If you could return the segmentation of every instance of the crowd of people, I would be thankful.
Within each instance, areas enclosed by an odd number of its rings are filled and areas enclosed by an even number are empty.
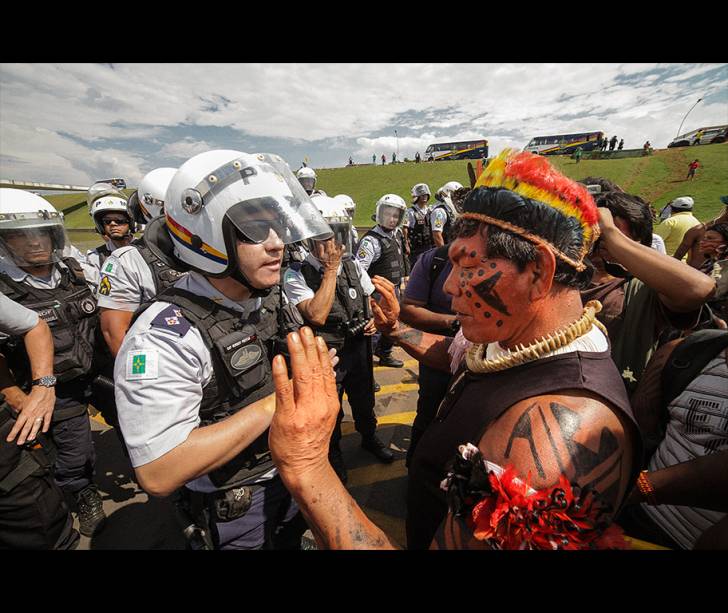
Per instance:
[[[406,196],[386,192],[376,201],[372,227],[360,238],[353,223],[356,204],[349,195],[330,196],[317,187],[316,170],[303,165],[295,174],[278,155],[215,150],[196,155],[177,168],[157,168],[145,175],[130,198],[108,183],[94,184],[87,193],[88,211],[103,244],[83,254],[68,241],[62,214],[38,194],[0,188],[0,548],[69,549],[79,546],[72,514],[76,512],[81,535],[99,534],[107,520],[95,480],[95,454],[88,413],[91,404],[115,430],[142,489],[151,496],[172,497],[190,549],[299,549],[307,529],[319,548],[386,549],[398,546],[364,514],[346,488],[349,472],[340,444],[345,391],[363,449],[385,465],[396,458],[378,431],[373,366],[404,367],[392,352],[396,346],[419,361],[417,408],[407,454],[407,548],[563,549],[626,548],[625,535],[675,549],[728,548],[728,254],[728,204],[718,217],[703,224],[692,215],[692,197],[674,198],[657,216],[649,203],[601,176],[573,181],[558,173],[543,156],[504,150],[467,186],[451,180],[433,191],[421,181]]]

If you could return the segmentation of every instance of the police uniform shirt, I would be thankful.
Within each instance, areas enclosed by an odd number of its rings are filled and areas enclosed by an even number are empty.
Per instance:
[[[433,208],[430,212],[430,220],[431,228],[432,232],[442,232],[446,224],[448,219],[447,214],[442,207],[436,208],[438,209]]]
[[[356,251],[356,259],[364,271],[368,270],[372,263],[376,262],[381,256],[381,246],[379,241],[369,236],[365,236],[361,241]],[[372,231],[386,238],[393,239],[397,238],[395,231],[388,231],[377,224]]]
[[[148,265],[144,260],[136,246],[128,245],[116,249],[104,262],[97,291],[98,307],[135,312],[142,302],[150,301],[156,295],[154,279]]]
[[[36,312],[12,300],[4,294],[0,292],[0,335],[20,336],[24,335],[31,330],[37,325],[39,317]]]
[[[138,467],[154,461],[186,441],[191,432],[200,425],[199,411],[203,394],[203,387],[210,382],[214,372],[211,357],[198,329],[182,317],[177,306],[163,301],[156,301],[141,314],[127,333],[117,356],[114,371],[115,395],[120,426],[133,467]],[[213,287],[205,277],[195,271],[176,281],[174,286],[240,311],[243,318],[260,307],[261,299],[251,299],[240,303],[230,300]],[[216,491],[207,475],[188,482],[187,487],[197,491]],[[275,473],[274,469],[260,477],[258,481],[270,479]]]
[[[308,286],[302,273],[293,269],[289,268],[284,275],[284,287],[287,298],[292,304],[296,305],[305,300],[311,299],[315,296],[315,292]],[[358,276],[361,285],[365,296],[370,296],[375,290],[368,273],[363,269],[357,260],[353,260]],[[321,263],[312,254],[306,256],[306,261],[319,271],[323,269]],[[341,274],[342,268],[341,262],[337,271],[337,276]]]
[[[417,217],[428,217],[431,213],[432,207],[428,205],[422,208],[417,207],[417,205],[414,205],[407,208],[406,213],[406,224],[409,229],[413,229],[416,225]],[[417,208],[417,212],[415,212],[415,208]]]
[[[86,258],[87,267],[84,267],[85,274],[87,269],[91,272],[86,274],[87,279],[93,284],[95,292],[97,290],[101,275],[101,270],[102,266],[101,257],[97,247],[95,249],[87,251],[85,258]],[[104,239],[105,245],[108,248],[109,252],[113,252],[119,248],[110,239]]]

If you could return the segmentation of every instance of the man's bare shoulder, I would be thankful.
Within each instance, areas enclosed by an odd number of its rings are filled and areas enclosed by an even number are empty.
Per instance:
[[[558,394],[537,396],[522,401],[512,406],[488,427],[478,444],[485,458],[502,466],[513,465],[522,477],[529,478],[532,487],[539,489],[554,486],[563,474],[572,482],[582,486],[592,486],[616,508],[627,490],[633,460],[630,430],[624,426],[623,420],[611,406],[598,396],[579,390],[567,390]]]

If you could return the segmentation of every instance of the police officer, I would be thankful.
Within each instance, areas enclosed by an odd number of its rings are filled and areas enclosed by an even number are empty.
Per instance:
[[[393,462],[394,455],[375,434],[377,422],[374,410],[373,372],[369,337],[375,333],[374,321],[369,315],[368,298],[375,290],[368,275],[351,256],[351,218],[337,199],[316,195],[312,199],[334,233],[334,237],[323,240],[309,239],[309,253],[303,263],[293,265],[285,272],[284,285],[287,295],[316,334],[323,337],[328,347],[336,349],[340,360],[336,367],[337,389],[340,401],[345,390],[352,409],[356,429],[362,436],[361,446],[383,462]],[[331,439],[329,457],[342,481],[346,483],[347,475],[340,446],[342,409]]]
[[[430,214],[430,224],[432,236],[432,242],[436,247],[440,247],[450,242],[452,238],[452,225],[457,217],[457,213],[451,199],[452,192],[463,187],[457,182],[453,181],[447,183],[436,192],[436,203],[432,208]]]
[[[174,284],[183,273],[172,268],[153,253],[142,238],[134,241],[129,245],[116,249],[106,260],[102,268],[97,294],[100,311],[101,331],[113,355],[117,353],[134,313],[143,302],[151,300],[162,290]],[[137,224],[145,224],[163,212],[165,193],[171,179],[175,172],[174,168],[159,168],[148,173],[141,181],[137,190],[129,199],[129,208]]]
[[[432,240],[429,215],[431,210],[428,204],[431,195],[429,187],[426,183],[419,183],[413,186],[411,193],[413,198],[412,205],[407,209],[406,220],[403,230],[408,248],[409,262],[412,268],[421,254],[431,248]]]
[[[51,470],[53,445],[44,435],[48,431],[55,402],[55,388],[35,385],[16,412],[0,392],[0,549],[72,549],[78,545],[78,534],[73,528],[73,521],[61,490],[52,478]],[[22,306],[0,292],[0,336],[8,335],[22,337],[35,379],[53,375],[53,339],[47,324],[33,311]],[[1,381],[0,389],[14,385],[13,381]]]
[[[12,299],[37,312],[52,330],[55,350],[54,376],[34,378],[25,345],[11,340],[4,343],[3,352],[7,358],[16,384],[4,391],[8,404],[17,409],[33,386],[57,386],[51,432],[59,453],[55,462],[55,480],[64,492],[76,500],[81,533],[89,537],[104,524],[105,516],[97,488],[93,481],[95,454],[87,408],[87,396],[96,371],[104,365],[103,345],[97,337],[98,319],[96,301],[77,260],[62,257],[66,236],[60,215],[46,200],[32,193],[14,189],[0,189],[0,290]]]
[[[448,257],[448,245],[424,252],[415,265],[405,291],[401,306],[400,320],[416,329],[453,338],[459,328],[459,322],[451,308],[451,296],[444,292],[443,286],[453,267]],[[447,391],[451,377],[450,373],[432,368],[424,363],[420,362],[418,379],[419,385],[416,417],[413,422],[406,462],[408,466],[421,436],[435,417],[436,411]]]
[[[92,219],[96,230],[104,238],[104,244],[88,251],[86,255],[86,261],[95,271],[95,285],[97,286],[104,263],[108,256],[117,249],[128,245],[133,241],[136,225],[128,210],[127,201],[123,194],[110,184],[102,183],[96,183],[88,190],[87,201],[90,215]]]
[[[119,422],[139,484],[152,496],[168,496],[181,487],[181,512],[192,547],[240,549],[298,547],[305,525],[271,462],[267,444],[267,430],[275,405],[270,365],[281,338],[303,322],[295,308],[287,303],[279,285],[284,245],[331,232],[285,162],[278,156],[217,149],[197,155],[183,164],[169,183],[164,217],[155,218],[145,229],[145,239],[160,257],[191,271],[140,311],[119,349],[114,375]]]
[[[386,194],[378,200],[374,217],[377,225],[366,233],[362,239],[356,252],[356,257],[363,269],[368,272],[369,276],[380,275],[393,283],[399,297],[399,286],[404,276],[404,257],[401,243],[396,233],[402,223],[406,209],[406,205],[403,199],[395,194]],[[386,339],[377,334],[377,339],[374,354],[378,356],[380,366],[387,366],[397,368],[403,367],[404,363],[392,356],[393,345]]]
[[[306,192],[309,196],[318,195],[326,195],[325,191],[315,189],[317,178],[315,171],[311,168],[304,166],[297,171],[296,176]]]

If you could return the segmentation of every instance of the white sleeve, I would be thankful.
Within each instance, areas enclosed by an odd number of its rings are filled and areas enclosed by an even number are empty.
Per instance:
[[[369,236],[365,236],[362,240],[356,252],[355,257],[361,266],[363,270],[367,270],[374,261],[378,260],[381,253],[381,249],[379,246],[379,242]]]
[[[301,302],[313,298],[315,295],[314,291],[308,287],[302,274],[298,271],[289,268],[284,275],[284,285],[285,295],[294,306]]]
[[[447,215],[443,209],[439,208],[432,211],[431,216],[431,227],[433,232],[442,232],[447,221]]]
[[[358,261],[354,260],[355,265],[357,269],[359,276],[359,280],[365,295],[368,296],[372,295],[376,290],[367,271],[362,268]]]
[[[192,327],[182,339],[177,335],[152,328],[136,332],[140,319],[127,334],[116,359],[114,371],[115,395],[120,426],[133,466],[137,467],[152,462],[186,441],[189,435],[200,424],[199,409],[203,393],[203,385],[209,381],[212,373],[210,356],[197,330]]]
[[[131,252],[125,252],[129,254],[123,260],[114,254],[110,255],[104,263],[100,276],[97,292],[98,303],[100,307],[125,311],[136,311],[145,298],[144,281],[140,271]]]
[[[36,312],[14,301],[1,292],[0,295],[0,332],[13,336],[20,335],[24,335],[35,327],[38,323],[39,317]]]

